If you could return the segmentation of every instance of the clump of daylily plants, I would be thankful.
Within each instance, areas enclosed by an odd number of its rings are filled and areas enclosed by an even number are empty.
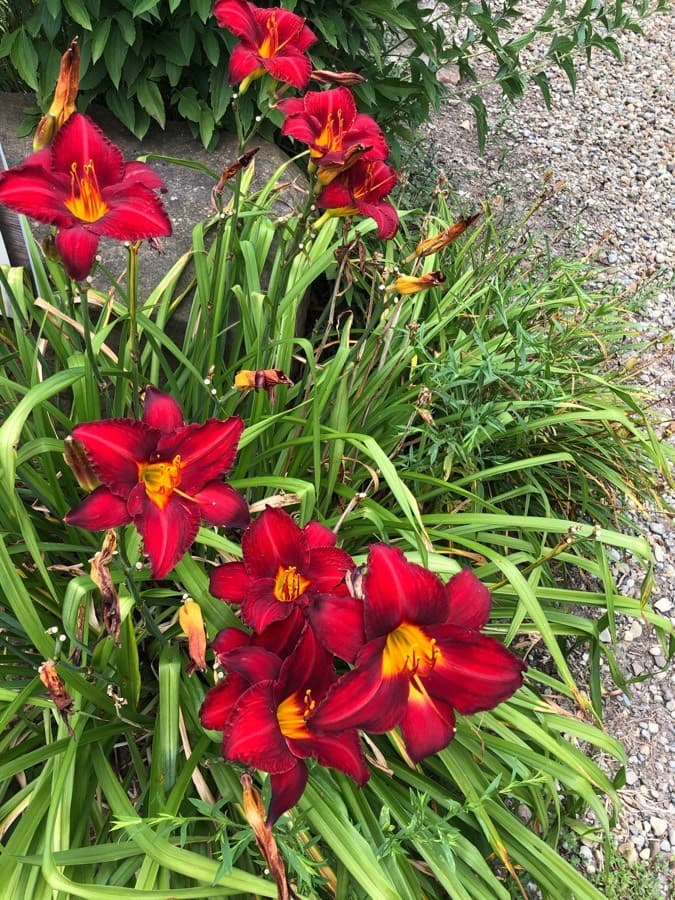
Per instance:
[[[490,592],[467,567],[446,582],[387,542],[373,544],[362,567],[336,545],[336,534],[316,520],[301,526],[284,510],[269,505],[251,522],[246,499],[222,479],[233,465],[244,423],[240,417],[186,424],[179,401],[153,386],[146,387],[141,418],[119,418],[76,424],[67,443],[66,457],[88,495],[64,518],[68,524],[92,531],[107,531],[133,524],[141,536],[153,579],[165,579],[194,542],[200,523],[242,530],[241,559],[211,568],[210,593],[238,609],[243,628],[227,627],[211,643],[219,676],[200,709],[203,727],[222,733],[222,757],[269,774],[271,798],[266,820],[268,828],[300,799],[308,779],[307,758],[341,771],[362,785],[370,773],[358,731],[380,734],[399,728],[401,752],[414,764],[446,747],[454,737],[456,712],[465,715],[491,709],[511,696],[523,682],[524,663],[496,639],[480,633],[490,617]],[[213,10],[219,24],[240,39],[230,58],[229,81],[243,93],[256,78],[271,78],[276,107],[284,116],[282,133],[308,147],[318,230],[330,216],[372,217],[380,238],[391,238],[398,226],[397,210],[387,199],[397,181],[384,135],[372,117],[359,113],[350,87],[360,79],[355,73],[314,72],[307,52],[317,38],[302,18],[282,8],[261,9],[243,0],[218,0]],[[101,236],[132,242],[170,235],[171,225],[158,194],[164,184],[148,164],[125,161],[121,152],[86,115],[75,113],[79,59],[76,41],[64,56],[55,102],[37,131],[34,155],[0,176],[0,203],[56,228],[55,247],[70,278],[83,282],[92,271]],[[197,604],[190,600],[181,611],[181,623],[190,637],[192,668],[205,668],[203,621]],[[273,392],[276,385],[291,383],[281,370],[239,372],[235,386]],[[400,276],[392,287],[403,295],[439,284],[444,276],[439,272]],[[456,239],[473,220],[468,218],[418,247],[414,257],[421,257]],[[50,667],[42,680],[67,711],[67,693]],[[329,87],[288,98],[289,87],[304,91],[312,77]]]

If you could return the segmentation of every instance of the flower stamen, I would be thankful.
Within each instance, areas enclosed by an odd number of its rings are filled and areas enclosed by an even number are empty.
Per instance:
[[[299,570],[294,566],[285,567],[279,566],[274,583],[274,596],[279,602],[286,603],[292,603],[297,601],[305,592],[312,582],[297,571]]]
[[[84,222],[94,222],[99,220],[107,213],[109,208],[102,196],[95,170],[93,160],[89,160],[82,168],[82,176],[78,172],[78,164],[75,160],[71,166],[71,193],[69,198],[64,201],[66,208],[75,216]]]

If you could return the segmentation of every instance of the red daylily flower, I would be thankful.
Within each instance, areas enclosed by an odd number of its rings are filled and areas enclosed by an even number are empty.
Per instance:
[[[219,479],[233,464],[244,422],[236,416],[225,420],[210,419],[202,425],[184,423],[182,410],[174,398],[148,386],[141,420],[117,419],[80,424],[73,429],[73,437],[82,443],[92,468],[102,484],[64,518],[68,524],[93,530],[114,528],[133,522],[141,534],[154,578],[162,578],[172,569],[194,540],[201,520],[213,525],[245,526],[250,518],[244,497]]]
[[[326,212],[314,225],[315,229],[322,225],[325,218],[336,216],[361,215],[373,218],[377,224],[379,237],[386,240],[394,236],[398,226],[398,215],[392,204],[383,199],[391,192],[397,181],[397,172],[380,160],[367,161],[361,160],[326,186],[317,198],[317,205]]]
[[[311,757],[316,758],[320,764],[340,770],[362,785],[368,780],[370,774],[359,741],[356,729],[352,728],[329,734],[315,733],[312,728],[312,713],[336,679],[329,652],[317,641],[311,629],[306,627],[296,649],[283,661],[278,659],[278,672],[270,678],[258,680],[259,673],[270,665],[269,654],[259,648],[253,648],[239,660],[240,673],[245,671],[252,685],[239,697],[228,717],[223,736],[223,756],[230,761],[237,761],[270,773],[272,796],[267,821],[268,828],[286,811],[298,802],[308,781],[308,772],[304,759]]]
[[[488,620],[491,599],[488,589],[466,568],[444,585],[434,573],[408,561],[398,549],[382,544],[371,547],[363,583],[366,643],[356,659],[356,667],[337,682],[312,718],[315,729],[328,730],[356,727],[380,734],[400,724],[409,757],[416,762],[446,747],[455,734],[455,710],[465,715],[491,709],[511,696],[521,686],[525,664],[497,640],[478,633]]]
[[[240,38],[240,42],[234,49],[230,59],[228,77],[230,84],[240,83],[240,93],[244,92],[252,80],[268,73],[275,79],[301,89],[307,85],[311,72],[311,63],[305,51],[318,39],[305,23],[305,19],[283,8],[262,9],[244,0],[217,0],[214,7],[214,13],[219,25]]]
[[[317,176],[321,184],[327,184],[350,164],[354,165],[358,160],[384,160],[388,154],[388,147],[379,126],[371,116],[358,113],[352,93],[345,87],[339,87],[332,90],[306,93],[302,98],[289,98],[278,103],[278,107],[286,117],[282,129],[282,134],[288,135],[309,145],[311,161],[319,167]],[[358,147],[362,148],[358,154],[348,152]]]
[[[91,271],[100,237],[105,236],[125,241],[134,241],[172,234],[171,224],[155,191],[164,188],[162,180],[148,165],[138,162],[125,162],[122,153],[88,117],[75,112],[60,128],[50,146],[33,154],[23,163],[0,174],[0,202],[14,210],[44,223],[56,226],[56,246],[69,276],[76,280],[83,280]]]
[[[301,529],[284,510],[267,507],[258,519],[249,526],[242,538],[243,561],[227,563],[212,570],[210,576],[210,590],[213,595],[228,602],[241,604],[242,620],[260,634],[271,626],[288,620],[286,629],[297,634],[307,618],[323,644],[343,660],[352,661],[363,643],[363,621],[362,602],[350,595],[345,583],[345,574],[355,567],[350,555],[334,546],[336,538],[333,532],[314,521]],[[343,632],[349,635],[349,640],[344,640],[342,627],[336,625],[336,616],[338,622],[349,621],[349,628]]]

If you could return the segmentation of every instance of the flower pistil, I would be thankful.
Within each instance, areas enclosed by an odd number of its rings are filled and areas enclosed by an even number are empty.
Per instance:
[[[402,624],[388,635],[386,641],[382,659],[382,673],[384,677],[390,677],[406,672],[412,677],[417,676],[426,676],[433,669],[439,654],[436,640],[427,636],[420,627],[410,624]]]

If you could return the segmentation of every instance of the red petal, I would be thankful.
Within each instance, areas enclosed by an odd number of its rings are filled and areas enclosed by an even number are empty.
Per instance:
[[[235,760],[271,773],[279,773],[286,772],[295,766],[296,760],[290,751],[280,730],[276,715],[277,707],[274,696],[272,681],[265,681],[252,686],[242,695],[229,719],[223,742],[223,751],[226,758],[231,761]]]
[[[335,547],[318,547],[309,552],[309,563],[303,573],[311,582],[311,591],[347,593],[347,589],[344,583],[346,573],[351,571],[355,568],[355,564],[351,557],[344,551]]]
[[[226,29],[240,38],[250,41],[260,32],[259,26],[253,14],[250,4],[241,0],[216,0],[213,11],[219,26]]]
[[[72,431],[73,437],[82,442],[93,469],[102,482],[121,495],[127,494],[138,482],[138,462],[148,460],[155,449],[158,437],[158,433],[141,422],[129,419],[113,419],[97,421],[78,425]]]
[[[222,658],[231,651],[250,644],[251,636],[247,633],[238,628],[233,627],[229,627],[219,631],[210,646],[216,655],[219,664],[222,664]]]
[[[185,500],[175,493],[172,494],[165,508],[161,511],[147,496],[142,488],[143,492],[142,512],[134,516],[134,522],[143,539],[145,551],[149,557],[153,578],[162,578],[171,571],[192,543],[198,530],[200,521],[200,512],[197,504]]]
[[[444,625],[426,629],[427,634],[435,640],[439,655],[433,668],[424,679],[424,686],[432,696],[444,699],[464,715],[491,709],[510,697],[521,686],[523,679],[524,663],[496,639],[450,625]]]
[[[353,664],[365,641],[363,602],[348,595],[323,594],[313,598],[308,610],[308,616],[312,627],[320,641],[337,657]]]
[[[305,627],[300,639],[291,655],[283,661],[276,689],[277,696],[288,697],[297,692],[303,693],[306,689],[311,690],[313,699],[317,702],[321,700],[336,679],[331,655],[318,640],[311,628]]]
[[[387,634],[404,622],[420,625],[445,622],[447,618],[448,602],[443,584],[437,576],[423,567],[408,561],[399,549],[385,544],[378,544],[371,547],[364,582],[365,599],[364,603],[366,635],[368,639]]]
[[[27,162],[0,174],[0,202],[14,210],[44,223],[65,226],[73,222],[74,218],[64,204],[65,200],[70,196],[70,180],[64,175],[55,174],[40,165],[32,163],[32,156]]]
[[[289,49],[303,51],[317,41],[317,37],[305,23],[305,19],[298,15],[283,8],[260,9],[251,4],[256,19],[261,25],[273,18],[278,36],[278,48]],[[263,33],[267,34],[267,28]]]
[[[238,417],[232,417],[224,421],[211,419],[201,425],[193,424],[187,426],[174,435],[165,435],[160,438],[157,447],[157,452],[163,459],[170,459],[177,455],[181,456],[181,480],[180,489],[189,494],[193,494],[203,488],[209,482],[217,479],[232,467],[236,454],[238,442],[244,427],[243,420]]]
[[[154,169],[145,163],[134,161],[130,161],[125,164],[124,174],[122,180],[123,184],[137,183],[153,190],[165,190],[166,188],[164,181]]]
[[[216,597],[230,603],[241,603],[248,591],[249,585],[249,577],[242,562],[230,562],[212,569],[209,575],[210,584],[209,591]]]
[[[332,530],[312,519],[303,529],[308,548],[312,550],[319,547],[331,547],[335,545],[337,538],[336,534]]]
[[[234,48],[230,57],[228,72],[228,80],[229,84],[238,84],[257,69],[262,68],[259,61],[258,56],[249,49],[240,44]]]
[[[82,281],[89,275],[93,265],[99,241],[99,235],[88,228],[77,225],[58,229],[55,241],[56,249],[70,278],[76,281]]]
[[[270,75],[279,81],[290,84],[298,89],[302,90],[308,84],[311,74],[312,67],[309,58],[300,52],[294,52],[293,48],[288,47],[283,55],[278,55],[273,57],[260,59],[263,65]]]
[[[266,507],[260,517],[254,521],[244,534],[242,540],[242,550],[247,570],[252,577],[261,577],[274,578],[280,565],[285,567],[294,566],[303,574],[310,558],[305,535],[289,514],[281,509]]]
[[[145,425],[166,433],[171,433],[185,425],[181,407],[173,397],[149,385],[145,392],[142,421]]]
[[[128,512],[125,500],[114,494],[105,485],[97,488],[78,505],[65,516],[64,521],[70,525],[96,531],[119,527],[130,522],[131,518]]]
[[[241,605],[241,614],[243,621],[255,631],[259,633],[274,624],[288,617],[294,610],[296,604],[280,602],[274,594],[274,582],[272,578],[251,578],[246,595],[243,599]],[[303,602],[301,597],[299,602]]]
[[[306,625],[306,620],[302,610],[297,607],[284,619],[274,623],[253,638],[253,642],[256,646],[260,646],[270,650],[283,659],[292,653],[296,646]]]
[[[370,772],[363,753],[357,732],[352,729],[328,736],[314,736],[310,739],[294,740],[288,741],[290,747],[296,755],[305,758],[310,756],[316,758],[321,765],[336,769],[344,773],[356,781],[359,785],[363,785],[370,777]]]
[[[408,706],[401,722],[402,735],[410,758],[416,762],[445,748],[455,735],[455,721],[452,706],[443,700],[432,698],[419,691],[411,680]]]
[[[332,209],[344,207],[354,207],[354,203],[351,192],[345,184],[340,180],[336,179],[326,186],[321,192],[317,198],[317,207],[324,209]]]
[[[491,596],[489,591],[470,569],[464,568],[450,579],[445,588],[449,603],[448,623],[460,627],[479,630],[488,622],[491,604]]]
[[[358,728],[375,733],[383,733],[398,725],[405,712],[408,696],[409,677],[406,673],[384,679],[381,670],[381,642],[375,640],[368,651],[362,654],[356,668],[339,678],[316,710],[311,719],[313,732],[332,732]]]
[[[229,485],[219,481],[211,481],[193,496],[200,508],[202,517],[208,524],[238,528],[243,528],[247,526],[250,519],[248,505],[244,497]]]
[[[161,236],[171,236],[172,226],[161,201],[153,191],[140,183],[119,183],[102,190],[102,197],[108,207],[107,212],[95,224],[100,234],[119,240],[139,240]]]
[[[72,164],[76,162],[80,172],[88,162],[93,162],[98,184],[102,188],[120,181],[124,171],[124,161],[122,153],[87,116],[75,112],[57,133],[51,146],[54,171],[64,172],[70,178]]]
[[[306,766],[303,762],[296,760],[294,766],[286,772],[270,775],[271,799],[266,824],[271,828],[281,815],[296,805],[305,789],[308,779],[308,774]]]
[[[237,702],[243,693],[250,687],[250,683],[239,675],[235,673],[229,675],[207,691],[199,713],[203,728],[220,731],[224,731],[230,716]]]
[[[368,202],[356,200],[356,205],[359,213],[365,217],[373,218],[376,223],[378,230],[378,238],[385,240],[391,239],[397,231],[399,223],[398,214],[396,210],[390,203],[385,200],[380,200],[376,202]]]
[[[238,647],[223,656],[223,665],[229,671],[235,672],[247,681],[250,685],[265,681],[271,681],[278,678],[282,662],[278,656],[270,651],[258,646],[248,646]]]

